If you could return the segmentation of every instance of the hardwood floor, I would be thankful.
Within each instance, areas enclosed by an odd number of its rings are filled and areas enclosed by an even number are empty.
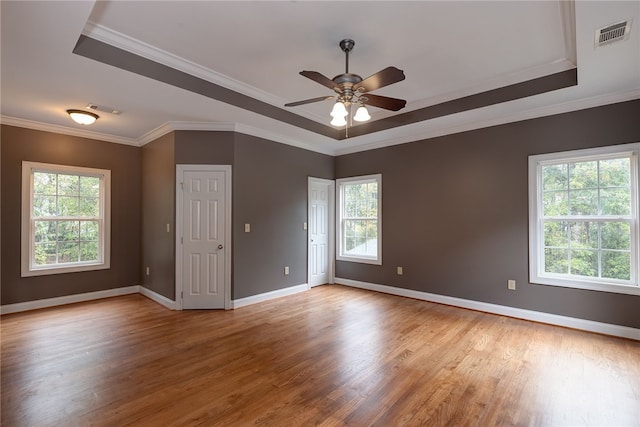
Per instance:
[[[3,426],[234,426],[257,425],[292,426],[322,425],[327,426],[501,426],[505,425],[544,426],[571,425],[640,426],[640,342],[603,336],[415,300],[329,284],[310,291],[231,311],[169,311],[139,294],[30,312],[2,316],[1,379],[1,420]]]

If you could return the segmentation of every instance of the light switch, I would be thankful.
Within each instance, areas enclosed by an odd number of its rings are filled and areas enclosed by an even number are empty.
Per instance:
[[[166,225],[166,232],[169,233],[170,231],[170,225],[168,222]]]
[[[251,228],[249,223],[245,223],[244,228],[245,233],[249,233],[250,232],[250,228]]]
[[[306,230],[307,230],[307,222],[304,222],[303,225],[303,229]]]

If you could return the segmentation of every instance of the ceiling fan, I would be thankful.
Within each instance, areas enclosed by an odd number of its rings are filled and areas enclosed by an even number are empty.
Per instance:
[[[338,126],[347,125],[345,118],[348,114],[347,108],[355,104],[360,106],[352,119],[359,121],[368,121],[370,117],[365,107],[367,105],[393,111],[398,111],[406,106],[405,100],[372,94],[368,92],[405,80],[404,71],[392,66],[384,69],[364,79],[360,76],[349,72],[349,54],[356,43],[350,39],[344,39],[339,44],[346,57],[345,73],[340,74],[331,79],[316,71],[300,71],[301,75],[335,91],[337,95],[318,97],[285,104],[285,107],[292,107],[336,98],[336,102],[331,113],[332,119],[331,124]]]

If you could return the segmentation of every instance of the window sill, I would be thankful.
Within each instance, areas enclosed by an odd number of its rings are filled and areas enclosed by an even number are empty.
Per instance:
[[[533,284],[562,287],[569,288],[586,290],[604,292],[624,294],[635,295],[640,295],[640,287],[636,285],[632,285],[590,282],[583,282],[575,280],[546,277],[532,277],[529,281]]]

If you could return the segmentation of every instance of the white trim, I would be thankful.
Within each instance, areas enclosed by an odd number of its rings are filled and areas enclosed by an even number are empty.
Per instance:
[[[336,179],[336,224],[335,228],[336,234],[336,260],[377,265],[382,265],[382,206],[383,200],[382,173],[359,176],[349,177]],[[376,256],[352,255],[347,255],[343,254],[343,226],[342,209],[344,205],[344,193],[343,189],[345,184],[360,184],[374,182],[378,185],[377,212],[377,249]]]
[[[176,310],[176,302],[152,290],[140,285],[138,292],[142,295],[163,306],[171,310]]]
[[[185,171],[218,172],[224,172],[225,176],[225,236],[224,240],[225,262],[225,281],[224,285],[225,291],[225,310],[232,309],[231,298],[231,271],[232,267],[231,260],[233,252],[232,247],[232,165],[178,164],[176,167],[175,182],[176,194],[176,216],[175,237],[176,257],[175,280],[176,310],[183,310],[183,299],[181,295],[183,290],[182,275],[183,268],[182,261],[183,255],[182,234],[181,236],[184,215],[183,208],[184,200],[183,202],[184,193],[182,186]]]
[[[138,284],[133,286],[125,287],[85,293],[51,298],[4,305],[0,306],[0,314],[7,314],[52,307],[56,306],[101,299],[138,293],[140,292]]]
[[[640,259],[638,255],[640,243],[640,235],[638,215],[640,211],[640,197],[638,193],[638,170],[640,166],[640,143],[629,143],[625,144],[534,155],[529,156],[528,161],[529,235],[529,281],[534,284],[565,287],[634,295],[640,295]],[[572,163],[597,159],[624,157],[630,155],[632,193],[631,197],[632,209],[630,217],[631,235],[631,279],[627,282],[610,280],[603,278],[582,278],[570,275],[552,275],[543,271],[543,257],[541,220],[543,216],[542,207],[542,196],[541,167],[545,165],[568,162]],[[603,217],[594,217],[594,221]]]
[[[274,299],[310,290],[308,284],[301,284],[260,294],[255,295],[231,301],[231,308],[235,309],[258,303],[265,302]]]
[[[121,137],[108,134],[69,127],[18,118],[2,115],[4,116],[0,116],[0,123],[4,125],[12,126],[36,130],[60,134],[85,138],[108,142],[134,146],[139,146],[139,140],[131,138]]]
[[[570,317],[500,305],[441,295],[377,284],[336,277],[335,282],[342,285],[384,293],[426,301],[469,309],[552,325],[626,338],[640,341],[640,329]]]
[[[328,228],[327,232],[328,258],[328,277],[329,283],[333,283],[335,271],[335,187],[335,181],[331,180],[313,177],[308,177],[307,224],[309,226],[309,217],[311,210],[311,201],[310,197],[311,193],[311,184],[318,184],[328,186],[328,201],[327,210]],[[311,252],[307,249],[307,283],[310,283],[310,274]],[[310,247],[310,234],[307,226],[307,248]]]
[[[336,148],[331,155],[337,156],[365,151],[445,136],[468,131],[486,128],[510,123],[514,123],[587,109],[640,99],[640,88],[630,91],[618,92],[611,94],[599,95],[587,98],[582,98],[561,103],[529,108],[519,111],[515,108],[512,113],[502,114],[498,117],[472,121],[473,117],[477,116],[479,112],[498,108],[505,103],[496,104],[472,110],[475,114],[469,116],[469,121],[451,126],[443,126],[438,124],[439,121],[451,116],[444,116],[404,126],[405,128],[409,126],[415,128],[414,132],[398,137],[394,135],[394,128],[366,135],[368,143]],[[354,142],[366,136],[352,138]]]
[[[88,21],[82,34],[95,40],[100,41],[147,59],[170,67],[195,77],[200,78],[215,84],[275,106],[284,105],[287,101],[255,87],[178,56],[139,40],[91,21]]]
[[[74,272],[110,269],[111,241],[111,170],[65,165],[22,161],[22,177],[21,204],[22,208],[21,225],[21,277],[26,277],[59,274]],[[78,262],[63,264],[52,264],[39,267],[35,265],[34,244],[35,232],[32,211],[34,200],[33,176],[36,171],[59,174],[68,174],[76,176],[87,176],[99,178],[100,182],[99,191],[100,211],[97,217],[90,217],[86,219],[96,220],[100,223],[99,230],[99,256],[97,261],[88,263]],[[77,221],[83,217],[75,216],[69,219]]]

